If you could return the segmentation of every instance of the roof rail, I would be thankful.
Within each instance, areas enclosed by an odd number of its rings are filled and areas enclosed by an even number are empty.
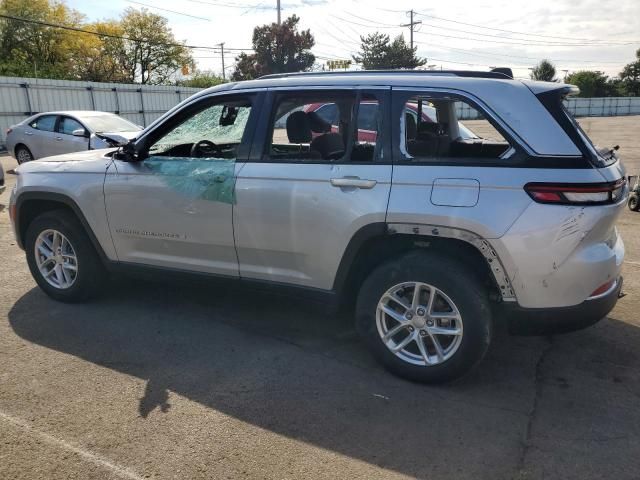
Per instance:
[[[362,75],[378,75],[382,74],[407,75],[422,75],[445,76],[472,77],[480,78],[513,79],[513,75],[510,68],[496,68],[491,71],[448,70],[362,70],[340,71],[295,72],[270,74],[259,77],[258,79],[274,79],[303,76],[315,76],[334,75],[339,76]]]

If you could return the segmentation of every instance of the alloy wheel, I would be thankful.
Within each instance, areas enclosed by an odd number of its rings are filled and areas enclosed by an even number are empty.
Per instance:
[[[403,361],[419,366],[432,366],[440,364],[451,358],[459,348],[463,337],[463,322],[459,310],[451,299],[444,292],[429,284],[420,282],[405,282],[394,286],[385,292],[378,303],[376,314],[377,329],[381,340],[392,353]]]
[[[52,229],[48,229],[41,232],[37,237],[34,248],[34,253],[38,269],[45,280],[54,287],[60,289],[65,289],[69,288],[74,284],[77,277],[78,269],[78,263],[76,254],[72,245],[66,237],[59,231]]]

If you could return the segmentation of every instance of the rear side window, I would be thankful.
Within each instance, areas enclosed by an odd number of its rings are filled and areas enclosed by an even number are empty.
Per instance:
[[[39,117],[32,121],[29,125],[32,128],[43,131],[53,132],[55,128],[55,124],[56,122],[57,116],[53,115],[46,115]]]
[[[494,160],[502,158],[510,149],[510,144],[481,111],[468,102],[453,96],[435,95],[407,94],[394,109],[401,127],[400,142],[400,160],[410,162],[486,160]]]
[[[268,146],[265,150],[264,159],[273,161],[321,163],[338,162],[372,162],[379,157],[377,141],[381,126],[380,99],[373,93],[344,92],[310,91],[279,95],[275,100]]]

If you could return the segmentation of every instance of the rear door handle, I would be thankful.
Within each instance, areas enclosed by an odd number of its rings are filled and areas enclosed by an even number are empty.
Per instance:
[[[56,141],[61,141],[64,139],[61,137],[56,137],[56,139],[55,137]]]
[[[27,132],[29,131],[25,132],[25,135],[31,136],[35,133],[31,132]]]
[[[348,187],[364,189],[371,189],[377,184],[376,180],[361,179],[358,177],[343,177],[341,178],[332,178],[330,181],[332,186],[343,188]]]

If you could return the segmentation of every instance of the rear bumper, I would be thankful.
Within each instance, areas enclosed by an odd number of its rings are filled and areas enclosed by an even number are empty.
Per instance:
[[[619,276],[613,288],[601,295],[585,301],[578,305],[567,307],[543,308],[524,308],[508,303],[500,304],[500,316],[507,322],[510,333],[518,335],[543,335],[569,332],[582,329],[592,325],[604,318],[614,307],[622,290],[623,278]]]

